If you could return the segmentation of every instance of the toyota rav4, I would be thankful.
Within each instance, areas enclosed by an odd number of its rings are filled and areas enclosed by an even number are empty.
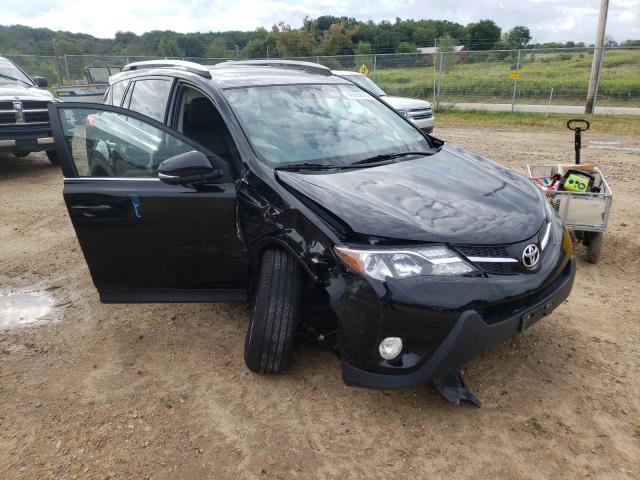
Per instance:
[[[250,302],[250,320],[244,345],[247,368],[260,373],[281,373],[289,368],[296,339],[310,338],[334,349],[340,357],[346,383],[371,387],[404,387],[443,378],[489,347],[522,332],[561,304],[572,288],[575,267],[571,242],[562,222],[539,189],[524,177],[470,151],[429,136],[378,98],[320,65],[285,61],[238,61],[209,67],[175,60],[132,63],[111,79],[104,105],[59,103],[49,106],[56,147],[64,177],[64,199],[101,302]]]

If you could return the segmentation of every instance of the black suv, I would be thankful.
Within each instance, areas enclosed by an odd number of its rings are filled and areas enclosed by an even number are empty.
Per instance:
[[[111,79],[105,105],[60,103],[49,106],[55,141],[64,177],[64,199],[102,302],[251,302],[251,319],[245,342],[245,362],[252,371],[277,374],[288,369],[296,339],[309,338],[330,346],[339,354],[346,383],[374,387],[404,387],[443,377],[492,345],[518,334],[558,306],[570,294],[575,268],[570,238],[540,190],[526,178],[480,156],[427,135],[380,100],[322,66],[299,62],[229,62],[210,67],[186,62],[158,61],[129,64]]]
[[[57,165],[53,139],[50,128],[47,107],[48,103],[54,101],[53,95],[44,88],[48,83],[44,77],[29,77],[23,70],[6,58],[0,57],[0,153],[10,153],[22,158],[32,152],[45,151],[51,163]]]

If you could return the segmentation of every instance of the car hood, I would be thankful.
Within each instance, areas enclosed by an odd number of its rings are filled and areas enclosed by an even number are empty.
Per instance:
[[[26,85],[10,84],[0,84],[0,101],[22,100],[30,100],[53,101],[54,97],[49,91],[35,87],[31,87]]]
[[[445,144],[439,152],[431,156],[374,167],[336,172],[297,172],[277,171],[277,177],[283,182],[341,219],[356,233],[393,239],[473,245],[492,245],[518,242],[530,238],[538,232],[544,223],[546,214],[544,199],[537,187],[526,178],[493,162],[459,147]]]
[[[416,99],[403,97],[389,96],[382,96],[381,99],[382,100],[393,108],[397,110],[407,110],[418,109],[431,108],[431,104],[427,101]]]

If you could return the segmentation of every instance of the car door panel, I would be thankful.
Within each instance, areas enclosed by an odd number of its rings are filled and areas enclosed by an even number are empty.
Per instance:
[[[54,136],[64,175],[64,198],[75,230],[94,282],[103,301],[201,301],[240,300],[245,298],[248,275],[248,256],[236,225],[237,205],[235,186],[227,168],[225,178],[215,184],[185,185],[167,185],[155,177],[139,178],[132,174],[131,168],[156,168],[145,163],[154,160],[149,151],[159,156],[158,144],[150,146],[143,135],[133,139],[115,129],[110,129],[103,124],[105,135],[98,135],[86,142],[88,152],[106,151],[107,161],[116,164],[110,176],[90,176],[92,169],[77,166],[73,159],[82,157],[82,152],[76,150],[73,158],[71,149],[83,148],[75,138],[83,135],[76,127],[64,129],[60,120],[70,109],[77,114],[81,111],[95,112],[96,118],[109,114],[113,120],[120,115],[170,135],[168,141],[182,142],[193,150],[198,149],[184,137],[153,120],[117,107],[91,104],[74,104],[50,107]],[[87,139],[91,135],[85,126],[84,134]],[[100,141],[105,143],[104,148],[96,148]],[[212,157],[213,166],[221,160]],[[146,150],[139,145],[147,142]],[[92,126],[100,125],[97,118]]]

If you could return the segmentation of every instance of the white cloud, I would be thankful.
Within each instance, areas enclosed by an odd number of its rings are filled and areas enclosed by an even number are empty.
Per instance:
[[[529,26],[536,41],[561,41],[572,40],[590,43],[594,40],[599,4],[599,0],[503,0],[497,2],[486,0],[449,0],[445,2],[430,0],[215,0],[111,0],[107,3],[91,3],[84,0],[35,0],[30,2],[7,1],[0,22],[5,25],[18,24],[87,33],[100,37],[111,37],[119,30],[141,33],[151,30],[172,30],[181,32],[235,30],[253,30],[260,26],[269,27],[280,20],[299,27],[304,16],[314,17],[325,14],[344,15],[361,19],[378,21],[397,17],[418,19],[423,18],[446,19],[464,24],[486,18],[493,19],[505,30],[517,25]],[[638,36],[640,0],[616,0],[611,3],[607,33],[619,41]]]

